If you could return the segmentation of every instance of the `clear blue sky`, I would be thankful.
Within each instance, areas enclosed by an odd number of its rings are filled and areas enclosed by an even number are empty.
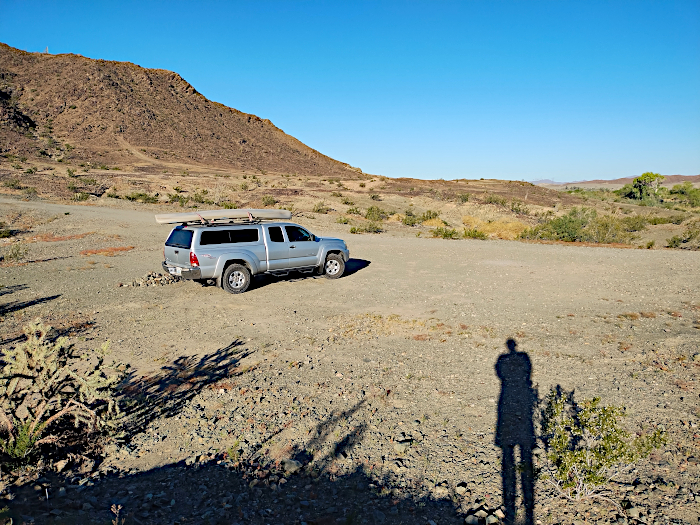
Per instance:
[[[335,1],[147,2],[69,2],[0,0],[0,41],[25,50],[73,53],[176,71],[208,98],[267,119],[317,150],[369,172],[393,177],[541,179],[565,181],[638,175],[645,171],[687,175],[700,173],[700,1],[563,1]]]

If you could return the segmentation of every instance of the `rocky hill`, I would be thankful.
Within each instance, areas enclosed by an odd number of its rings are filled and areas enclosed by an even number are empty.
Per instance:
[[[54,55],[25,52],[0,43],[0,153],[29,156],[39,155],[54,159],[81,160],[95,163],[130,164],[138,156],[169,162],[176,162],[238,170],[252,170],[305,175],[341,176],[346,179],[361,174],[360,170],[330,158],[307,146],[278,128],[271,122],[209,100],[176,73],[157,69],[147,69],[130,63],[91,59],[71,54]]]

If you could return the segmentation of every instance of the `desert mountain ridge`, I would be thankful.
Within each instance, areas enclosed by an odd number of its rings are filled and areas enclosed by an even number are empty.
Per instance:
[[[333,159],[307,146],[275,126],[272,122],[207,99],[177,73],[165,70],[144,68],[131,63],[93,59],[71,54],[30,53],[0,43],[0,153],[30,156],[38,154],[55,160],[69,155],[71,159],[110,164],[133,164],[136,156],[163,162],[186,163],[227,169],[344,177],[362,176],[361,170]]]

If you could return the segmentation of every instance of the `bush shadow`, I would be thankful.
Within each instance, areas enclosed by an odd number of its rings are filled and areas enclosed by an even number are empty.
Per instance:
[[[253,352],[242,348],[244,344],[241,340],[233,340],[230,344],[211,353],[200,357],[179,357],[153,374],[138,376],[133,372],[129,373],[119,386],[119,402],[124,407],[121,422],[125,430],[119,435],[120,439],[128,441],[133,435],[143,431],[150,422],[159,417],[172,417],[181,411],[190,400],[204,389],[222,380],[240,375],[246,371],[239,363]]]
[[[126,524],[197,523],[235,525],[302,524],[314,525],[357,524],[405,525],[432,521],[445,525],[457,525],[465,522],[449,499],[438,500],[392,485],[391,480],[377,474],[369,475],[365,466],[357,464],[340,472],[332,463],[334,458],[341,460],[365,439],[364,428],[346,428],[348,419],[364,406],[361,402],[320,422],[308,433],[312,436],[306,444],[277,457],[266,449],[249,457],[234,461],[227,453],[212,454],[194,463],[180,461],[136,474],[112,473],[100,478],[99,473],[85,473],[82,479],[66,484],[67,474],[46,473],[39,479],[27,479],[15,489],[9,512],[13,519],[51,524],[94,523],[111,523],[117,511]],[[319,455],[318,448],[329,451]],[[337,432],[339,426],[347,430]]]
[[[28,301],[14,301],[0,306],[0,316],[2,316],[25,309],[32,306],[52,301],[62,296],[60,294],[56,295],[33,299]]]

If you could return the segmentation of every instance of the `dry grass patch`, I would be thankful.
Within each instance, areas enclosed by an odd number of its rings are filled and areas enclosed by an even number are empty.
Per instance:
[[[491,221],[486,221],[470,215],[466,215],[462,217],[462,223],[468,228],[486,233],[489,237],[507,240],[515,240],[522,232],[528,228],[528,225],[520,221],[505,219],[499,219]]]
[[[93,231],[79,234],[63,236],[56,236],[55,234],[51,233],[40,234],[32,237],[26,240],[26,242],[55,242],[71,240],[80,239],[84,238],[97,232]]]
[[[80,255],[87,256],[95,255],[114,256],[120,253],[126,252],[134,249],[134,246],[125,246],[123,247],[109,247],[90,250],[84,250],[80,252]]]
[[[447,223],[441,219],[436,217],[435,217],[422,222],[423,227],[424,226],[433,227],[441,227],[446,225]]]

